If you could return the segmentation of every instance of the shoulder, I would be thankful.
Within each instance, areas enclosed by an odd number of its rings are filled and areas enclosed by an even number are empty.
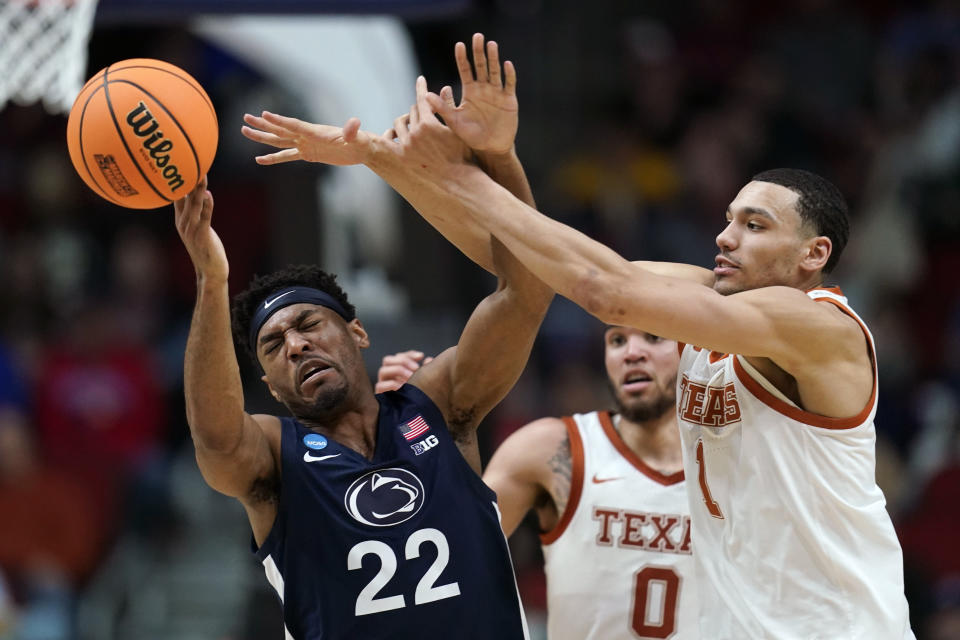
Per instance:
[[[439,417],[445,420],[443,413],[433,397],[426,392],[419,383],[412,380],[402,385],[397,389],[376,394],[381,410],[385,409],[400,414],[416,411],[426,412],[424,417],[428,419]]]
[[[504,442],[501,448],[505,447],[525,450],[533,452],[540,451],[554,451],[558,445],[568,440],[568,426],[564,418],[552,417],[545,417],[533,421],[521,427],[511,434]]]
[[[782,286],[771,286],[740,292],[727,296],[726,300],[740,308],[751,309],[754,317],[758,321],[753,325],[761,334],[776,337],[778,346],[777,353],[752,353],[740,352],[744,355],[772,356],[777,355],[789,362],[799,360],[827,361],[845,357],[851,346],[858,349],[861,344],[863,331],[860,324],[845,305],[831,298],[817,298],[800,289]]]
[[[497,448],[488,465],[485,475],[507,474],[513,476],[548,476],[556,466],[568,467],[570,463],[571,457],[570,440],[567,426],[562,418],[548,417],[533,421],[516,430]]]
[[[252,421],[257,427],[268,445],[276,466],[279,471],[281,458],[283,425],[284,419],[277,416],[266,414],[253,414],[249,416]],[[290,423],[295,423],[295,419],[289,418]]]
[[[274,415],[266,414],[251,414],[250,416],[263,433],[269,437],[275,437],[279,438],[282,431],[283,418]]]
[[[749,304],[777,316],[791,316],[801,320],[813,314],[828,321],[832,320],[838,326],[844,326],[853,317],[841,310],[849,308],[834,298],[811,295],[804,290],[786,286],[768,286],[743,291],[723,297],[732,302]],[[835,304],[822,304],[822,302],[831,302]]]

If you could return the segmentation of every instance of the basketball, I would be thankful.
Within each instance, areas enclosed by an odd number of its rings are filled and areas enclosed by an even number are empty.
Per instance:
[[[190,75],[176,66],[155,59],[128,59],[113,64],[99,71],[83,86],[72,107],[67,124],[67,142],[72,163],[84,182],[96,193],[114,204],[133,209],[151,209],[164,206],[187,195],[209,169],[215,156],[218,139],[218,123],[214,107],[201,85]]]

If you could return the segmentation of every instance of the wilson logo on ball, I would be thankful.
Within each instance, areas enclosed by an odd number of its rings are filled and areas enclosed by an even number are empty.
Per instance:
[[[173,149],[173,144],[169,139],[165,139],[163,132],[156,130],[160,126],[145,104],[141,101],[138,106],[127,114],[126,121],[132,128],[133,133],[143,139],[142,145],[147,151],[158,169],[166,180],[172,191],[175,191],[185,183],[176,165],[170,164],[169,152]]]

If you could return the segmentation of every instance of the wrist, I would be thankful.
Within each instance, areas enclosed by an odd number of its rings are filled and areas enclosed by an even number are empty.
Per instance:
[[[478,160],[483,167],[495,166],[514,163],[518,160],[515,145],[511,145],[509,149],[505,150],[483,150],[474,152]]]
[[[196,269],[197,289],[199,291],[215,292],[228,287],[228,270],[225,268],[222,272]]]

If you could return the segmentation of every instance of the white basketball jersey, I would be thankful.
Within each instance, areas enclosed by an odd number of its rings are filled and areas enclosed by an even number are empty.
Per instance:
[[[687,495],[682,470],[668,477],[648,467],[628,448],[614,428],[608,412],[594,412],[565,418],[573,461],[570,497],[557,527],[541,536],[547,581],[548,637],[552,640],[604,640],[654,638],[680,640],[698,637],[696,592],[691,553]]]
[[[678,411],[696,549],[702,633],[710,638],[897,639],[912,638],[904,594],[902,552],[875,477],[876,362],[872,336],[838,289],[814,289],[807,294],[815,300],[834,304],[859,322],[869,342],[875,372],[873,393],[862,413],[847,419],[829,418],[803,411],[760,375],[742,356],[715,353],[686,345],[682,350],[678,383]]]

